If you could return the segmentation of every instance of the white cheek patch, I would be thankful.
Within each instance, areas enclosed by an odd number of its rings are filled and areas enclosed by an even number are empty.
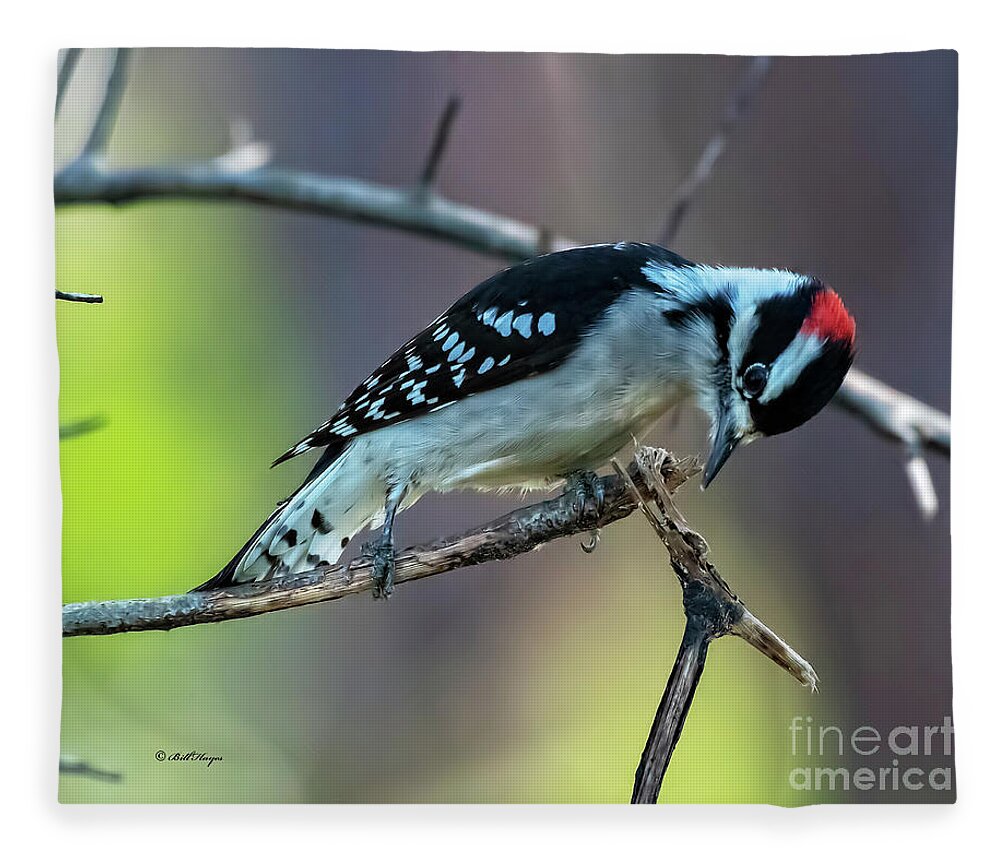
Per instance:
[[[800,332],[776,360],[772,366],[766,387],[758,400],[762,403],[766,403],[776,398],[798,379],[804,368],[819,356],[826,341],[814,334],[804,335]]]

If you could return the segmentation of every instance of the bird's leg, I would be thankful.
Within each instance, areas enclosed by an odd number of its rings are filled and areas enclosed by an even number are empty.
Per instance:
[[[603,481],[592,471],[578,471],[566,476],[564,493],[575,496],[574,510],[579,512],[584,521],[596,521],[602,513],[604,504],[604,490]]]
[[[604,500],[604,492],[603,483],[593,471],[581,471],[573,473],[566,477],[565,493],[575,496],[574,510],[578,510],[582,519],[586,521],[590,520],[596,522],[603,510]],[[589,542],[580,544],[583,551],[589,554],[595,551],[600,539],[600,528],[596,527],[591,530]]]
[[[394,517],[406,491],[406,483],[390,487],[387,491],[385,517],[381,535],[377,540],[364,544],[364,554],[370,556],[372,561],[373,599],[387,599],[394,589],[395,555],[393,536]]]

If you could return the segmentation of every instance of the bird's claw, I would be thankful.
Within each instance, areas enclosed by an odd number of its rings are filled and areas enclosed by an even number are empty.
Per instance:
[[[604,493],[604,483],[593,471],[573,473],[566,480],[566,492],[575,494],[574,510],[578,511],[582,518],[589,521],[597,521],[603,512],[605,498]],[[596,540],[591,539],[593,545],[589,551],[596,547]]]
[[[580,546],[583,551],[588,554],[593,553],[597,548],[599,544],[601,536],[601,532],[600,528],[596,528],[590,531],[589,537],[587,543],[581,542]]]
[[[394,588],[395,566],[395,553],[393,544],[391,540],[380,539],[366,544],[363,549],[364,554],[371,558],[372,568],[372,595],[375,600],[386,599],[392,594]]]

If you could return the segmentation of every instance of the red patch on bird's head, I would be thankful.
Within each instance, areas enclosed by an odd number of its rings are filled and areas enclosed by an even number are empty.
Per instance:
[[[804,335],[813,334],[826,340],[837,341],[853,347],[855,335],[855,322],[840,298],[832,289],[825,288],[816,293],[809,314],[804,321],[801,330]]]

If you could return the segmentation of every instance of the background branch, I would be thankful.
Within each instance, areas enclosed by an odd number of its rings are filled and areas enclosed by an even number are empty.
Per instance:
[[[453,124],[461,105],[460,99],[456,96],[452,96],[447,103],[437,125],[431,147],[420,181],[420,187],[425,190],[430,188],[435,184],[442,159],[448,143]]]
[[[55,109],[57,117],[59,112],[62,102],[71,80],[81,53],[81,49],[77,48],[70,48],[61,52],[61,61],[59,65],[57,76],[57,87]]]
[[[103,156],[105,152],[115,124],[127,81],[127,68],[129,57],[129,48],[114,49],[103,97],[90,132],[83,147],[81,158],[93,158]]]
[[[74,756],[61,756],[59,762],[59,773],[63,774],[81,776],[105,782],[121,782],[121,774],[96,767]]]
[[[661,236],[660,244],[671,248],[683,221],[702,186],[710,179],[717,162],[725,150],[735,128],[742,119],[748,115],[753,99],[763,84],[772,61],[769,56],[752,57],[747,63],[743,76],[732,94],[727,110],[718,129],[706,145],[692,170],[677,190]]]
[[[95,415],[69,424],[61,425],[59,429],[59,437],[61,441],[90,433],[102,428],[106,423],[106,418],[102,415]]]

